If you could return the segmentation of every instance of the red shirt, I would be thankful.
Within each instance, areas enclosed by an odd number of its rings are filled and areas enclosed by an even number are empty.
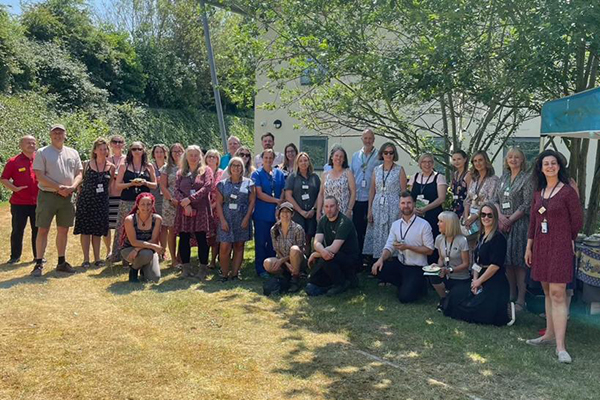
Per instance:
[[[33,162],[35,155],[30,159],[22,153],[9,159],[5,166],[1,176],[2,179],[12,180],[13,185],[18,187],[23,186],[27,186],[27,188],[13,193],[10,199],[10,203],[14,205],[37,205],[38,185],[37,180],[33,168]]]

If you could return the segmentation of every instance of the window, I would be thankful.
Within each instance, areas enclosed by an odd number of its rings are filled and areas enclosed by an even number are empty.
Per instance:
[[[518,147],[524,152],[528,169],[532,167],[536,158],[540,152],[540,139],[535,137],[521,137],[517,138],[510,138],[506,143],[503,149],[503,159],[505,158],[510,148],[514,147]]]
[[[323,170],[323,166],[328,162],[328,137],[324,136],[300,136],[300,152],[306,152],[310,157],[314,167],[314,169],[319,171]]]
[[[308,66],[302,73],[300,77],[300,85],[307,86],[316,83],[325,78],[326,74],[326,70],[324,66],[320,63],[311,58],[310,57],[307,61]]]

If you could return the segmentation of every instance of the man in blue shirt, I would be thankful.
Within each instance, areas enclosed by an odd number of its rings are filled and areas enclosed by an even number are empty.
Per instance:
[[[357,231],[360,254],[362,255],[364,242],[368,221],[368,203],[372,177],[375,167],[383,163],[378,158],[374,145],[375,136],[372,130],[368,128],[363,131],[361,138],[363,144],[363,148],[353,154],[350,167],[355,178],[356,190],[356,200],[353,209],[353,222]]]
[[[229,162],[236,152],[241,145],[239,138],[235,136],[230,136],[227,142],[228,148],[228,152],[221,157],[219,168],[225,170],[228,166]]]

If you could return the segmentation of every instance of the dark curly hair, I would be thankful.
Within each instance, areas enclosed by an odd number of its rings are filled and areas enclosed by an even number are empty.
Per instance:
[[[558,177],[559,181],[566,185],[569,185],[569,176],[568,171],[566,165],[566,158],[560,153],[553,150],[545,150],[536,158],[534,166],[534,170],[532,176],[533,177],[535,186],[537,191],[544,189],[547,185],[547,181],[545,176],[542,171],[542,167],[543,159],[547,157],[553,157],[556,159],[559,166]]]

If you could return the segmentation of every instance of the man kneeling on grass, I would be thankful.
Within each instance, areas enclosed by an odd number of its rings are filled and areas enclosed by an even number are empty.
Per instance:
[[[372,274],[378,276],[381,282],[390,283],[398,288],[398,298],[400,302],[405,303],[414,302],[424,293],[425,283],[422,267],[427,265],[427,256],[433,254],[434,244],[431,227],[427,221],[415,214],[415,202],[410,192],[405,191],[400,194],[400,208],[402,217],[392,224],[388,238],[381,257],[373,264]],[[397,258],[390,260],[394,251],[397,251]]]
[[[311,269],[309,280],[306,290],[307,294],[313,296],[324,294],[331,296],[339,294],[345,291],[350,287],[356,287],[358,283],[356,272],[356,266],[360,263],[357,235],[353,222],[345,215],[339,212],[339,206],[338,201],[335,197],[327,196],[324,201],[325,214],[319,221],[314,241],[314,250],[309,259],[309,265]]]

